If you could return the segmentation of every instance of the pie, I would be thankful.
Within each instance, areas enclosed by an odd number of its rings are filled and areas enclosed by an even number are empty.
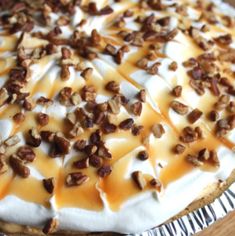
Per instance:
[[[0,0],[0,221],[0,229],[5,233],[32,235],[40,235],[54,233],[67,235],[96,232],[140,233],[174,219],[213,200],[235,181],[235,9],[219,0],[101,0],[97,1],[67,0],[19,0]]]

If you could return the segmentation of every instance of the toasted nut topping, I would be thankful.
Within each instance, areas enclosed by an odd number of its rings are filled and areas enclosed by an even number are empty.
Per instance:
[[[86,145],[86,141],[84,140],[77,140],[74,145],[74,148],[79,151],[84,151],[84,149]]]
[[[155,63],[151,66],[148,68],[147,69],[147,73],[151,74],[152,75],[156,75],[158,72],[158,68],[160,64],[161,63],[157,62]]]
[[[188,154],[186,157],[186,161],[197,167],[199,167],[203,165],[203,162],[198,160],[197,156]]]
[[[28,137],[26,141],[27,144],[34,147],[39,147],[41,143],[41,137],[37,130],[35,128],[31,128],[33,129],[30,129],[28,133]]]
[[[109,165],[105,165],[101,167],[100,167],[97,172],[98,175],[102,178],[103,178],[111,174],[112,170],[111,166]]]
[[[25,162],[33,162],[36,156],[32,148],[28,146],[24,146],[20,147],[17,151],[17,153],[16,153],[19,158]]]
[[[47,178],[49,179],[44,179],[42,180],[43,184],[44,187],[47,192],[51,194],[53,193],[55,184],[54,182],[54,178]]]
[[[75,168],[80,169],[84,169],[89,167],[89,159],[88,158],[84,158],[84,159],[77,161],[74,162],[73,165]]]
[[[48,142],[50,143],[54,141],[55,133],[50,131],[41,131],[40,134],[43,141]]]
[[[66,186],[68,187],[79,186],[85,183],[89,180],[89,177],[85,175],[80,172],[73,172],[75,173],[71,173],[67,175],[66,180]]]
[[[113,133],[117,130],[117,126],[111,123],[105,122],[107,123],[104,123],[102,127],[102,131],[106,134]]]
[[[49,116],[47,114],[43,113],[42,114],[41,112],[37,114],[37,123],[38,121],[39,125],[44,126],[48,124],[49,122]]]
[[[87,67],[89,68],[84,69],[81,74],[82,77],[86,80],[87,80],[92,76],[93,70],[94,69]]]
[[[157,138],[161,138],[162,136],[165,132],[164,127],[160,124],[154,124],[152,127],[152,131],[154,136]]]
[[[119,93],[120,89],[120,85],[115,81],[111,81],[106,84],[105,89],[111,92],[115,93]]]
[[[157,179],[154,178],[149,181],[151,182],[149,182],[152,187],[159,188],[159,190],[162,186],[161,182]]]
[[[187,114],[189,109],[188,106],[185,105],[177,101],[172,101],[170,105],[171,108],[177,113],[181,115],[183,115]]]
[[[218,120],[219,118],[219,113],[217,111],[213,110],[209,113],[209,119],[214,122]]]
[[[97,146],[93,144],[88,144],[90,145],[85,146],[84,150],[85,152],[88,156],[94,154],[97,150],[98,149]]]
[[[137,95],[137,99],[139,99],[141,103],[142,102],[146,102],[146,93],[145,89],[142,89],[142,91],[141,89]]]
[[[174,71],[176,71],[178,67],[177,62],[173,61],[175,62],[172,62],[169,66],[169,70]]]
[[[205,149],[200,150],[198,154],[198,159],[201,161],[205,161],[209,160],[210,156],[210,151],[209,153],[208,149],[204,148]]]
[[[59,225],[59,221],[57,219],[53,218],[49,220],[48,220],[43,228],[42,232],[45,234],[52,234],[52,233],[56,232]]]
[[[183,130],[182,134],[180,136],[180,140],[185,143],[190,143],[196,141],[198,138],[198,132],[196,132],[193,128],[189,127],[185,127]]]
[[[210,160],[212,160],[216,166],[220,166],[219,158],[218,157],[217,152],[212,150],[211,152],[210,150]]]
[[[108,54],[112,55],[113,57],[116,53],[116,49],[113,45],[109,44],[107,44],[105,48],[105,52]]]
[[[88,102],[89,101],[95,101],[96,95],[96,91],[94,86],[90,85],[91,86],[85,86],[82,88],[81,95],[82,99]]]
[[[189,122],[192,124],[196,122],[202,115],[203,114],[200,110],[196,108],[197,109],[195,109],[189,113],[187,117]]]
[[[0,106],[2,106],[6,101],[9,97],[8,92],[6,88],[1,88],[0,91]]]
[[[4,144],[8,147],[13,146],[20,142],[20,140],[18,136],[16,135],[10,137],[6,140],[5,140]]]
[[[25,119],[25,115],[23,113],[19,112],[20,113],[16,113],[13,117],[14,122],[19,123],[23,122]]]
[[[138,60],[136,64],[136,66],[140,68],[145,70],[146,69],[147,69],[148,64],[148,60],[145,58],[141,58],[143,59]]]
[[[176,97],[180,97],[182,93],[182,86],[178,86],[174,87],[172,91],[172,95]]]
[[[70,99],[72,95],[72,88],[68,87],[64,87],[59,93],[58,98],[59,96],[59,102],[63,105],[67,106],[70,105]]]
[[[185,151],[186,147],[185,146],[181,144],[177,144],[174,148],[173,151],[177,154],[181,154]]]
[[[61,51],[62,55],[62,59],[67,59],[71,58],[71,52],[68,48],[64,47],[62,47]]]
[[[118,98],[113,98],[108,101],[108,105],[111,110],[113,114],[118,114],[120,112],[120,108],[121,106],[120,102]]]
[[[16,174],[22,177],[23,178],[27,178],[30,174],[30,169],[23,164],[22,160],[19,159],[16,155],[12,155],[11,157],[10,155],[9,163],[13,170],[15,174]]]
[[[120,123],[119,126],[120,129],[127,130],[131,129],[134,123],[134,120],[131,118],[129,118],[125,120]]]
[[[149,157],[148,153],[146,152],[148,151],[140,151],[137,156],[138,159],[144,161],[148,159]]]
[[[145,128],[141,125],[133,125],[131,131],[134,136],[136,136],[140,135],[141,131]]]
[[[64,80],[68,80],[70,76],[69,65],[65,64],[63,64],[61,68],[61,79]]]
[[[140,116],[142,112],[142,103],[138,101],[138,102],[133,103],[130,107],[131,112],[135,115],[138,116]]]
[[[226,46],[230,45],[233,41],[231,34],[225,34],[227,35],[223,35],[216,38],[214,38],[214,41],[219,44],[221,44],[225,46]]]
[[[8,166],[4,160],[4,155],[2,154],[0,154],[0,174],[2,174],[4,173],[8,170]]]
[[[94,167],[96,168],[100,168],[101,167],[103,163],[103,159],[100,157],[96,155],[91,155],[89,158],[89,164]]]
[[[109,151],[107,147],[105,147],[105,145],[101,143],[99,143],[98,148],[98,152],[97,152],[99,156],[105,159],[111,159],[112,157],[112,155]]]
[[[141,171],[136,171],[132,173],[132,178],[139,189],[142,190],[144,189],[146,185],[146,181]]]
[[[66,139],[57,135],[55,135],[54,139],[53,148],[51,154],[52,157],[56,157],[65,155],[69,153],[70,146],[70,142]]]
[[[72,105],[79,105],[77,104],[81,103],[82,100],[80,95],[76,92],[74,92],[71,97],[71,101]]]

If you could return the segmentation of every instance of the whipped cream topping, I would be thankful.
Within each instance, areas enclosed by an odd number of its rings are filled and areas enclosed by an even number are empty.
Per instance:
[[[27,143],[25,135],[30,128],[35,127],[39,129],[65,133],[67,128],[65,123],[66,115],[86,106],[86,102],[82,101],[73,106],[67,106],[58,100],[58,93],[65,87],[70,87],[75,91],[79,91],[86,85],[95,85],[97,92],[96,103],[108,102],[113,95],[102,89],[109,81],[116,80],[120,86],[120,92],[128,100],[130,105],[137,101],[136,95],[141,89],[145,89],[147,96],[140,116],[131,115],[127,106],[122,106],[118,115],[110,115],[109,120],[117,125],[122,121],[131,117],[137,125],[144,125],[146,135],[135,137],[128,131],[120,130],[114,133],[104,135],[103,140],[106,146],[113,156],[111,160],[112,173],[104,178],[99,177],[93,167],[80,171],[90,177],[89,181],[80,186],[70,187],[65,186],[65,178],[67,174],[77,171],[72,163],[84,156],[73,149],[62,157],[50,158],[51,145],[43,141],[39,147],[33,149],[36,155],[35,161],[27,165],[30,170],[30,177],[25,179],[18,176],[10,168],[0,176],[0,219],[6,221],[29,226],[43,227],[48,219],[55,218],[59,221],[59,229],[77,231],[110,231],[124,233],[138,233],[163,223],[183,210],[191,203],[199,197],[204,188],[219,181],[226,181],[235,167],[235,129],[218,138],[214,133],[215,123],[209,122],[207,115],[219,98],[208,91],[201,97],[189,83],[189,76],[183,63],[192,57],[196,58],[204,52],[186,32],[188,23],[199,29],[208,22],[204,18],[200,20],[201,10],[195,7],[196,1],[161,1],[169,7],[164,11],[155,10],[150,8],[138,10],[139,1],[130,0],[117,3],[110,1],[109,5],[114,11],[110,14],[102,16],[91,16],[76,6],[70,24],[61,27],[60,39],[70,39],[83,18],[87,20],[78,28],[89,36],[94,28],[105,39],[103,44],[112,43],[117,49],[122,45],[120,39],[117,35],[121,28],[112,26],[119,15],[129,9],[134,9],[134,16],[127,17],[124,29],[127,31],[140,30],[140,25],[135,20],[135,14],[149,16],[153,13],[157,20],[166,16],[171,16],[168,30],[180,29],[175,37],[159,46],[158,55],[148,63],[149,68],[159,62],[157,73],[152,74],[136,66],[137,61],[147,55],[150,51],[146,45],[139,48],[130,44],[128,52],[124,54],[120,66],[116,63],[112,56],[104,54],[102,50],[97,52],[98,57],[92,60],[88,60],[76,55],[76,50],[72,49],[73,57],[62,63],[69,64],[69,77],[65,80],[61,79],[61,45],[57,46],[57,51],[51,55],[46,55],[36,60],[29,66],[30,74],[25,90],[31,92],[30,99],[35,104],[30,112],[24,108],[25,119],[22,124],[16,124],[12,117],[22,109],[16,104],[6,103],[0,109],[0,132],[2,144],[13,135],[17,135],[20,141],[4,153],[7,158],[16,152],[18,148]],[[28,50],[44,47],[48,44],[48,40],[31,34],[39,31],[48,34],[63,13],[49,12],[50,24],[46,27],[36,25],[31,33],[25,33],[22,40],[17,44],[22,36],[20,32],[7,36],[3,28],[0,37],[0,84],[2,88],[7,83],[9,72],[16,64],[17,57],[14,50],[17,45]],[[180,131],[189,124],[186,117],[176,113],[169,105],[173,99],[187,105],[189,112],[198,107],[204,114],[193,126],[200,126],[205,137],[195,143],[185,144],[187,149],[183,155],[175,155],[171,149],[179,142]],[[216,167],[207,163],[199,168],[185,161],[186,154],[193,154],[203,148],[217,151],[220,165]],[[147,180],[156,179],[162,183],[161,189],[148,187],[142,191],[138,189],[131,177],[134,171],[140,171]],[[210,24],[209,32],[199,32],[206,40],[230,33],[234,41],[234,30],[219,22],[214,26]],[[235,17],[234,9],[218,0],[214,2],[216,6],[215,11],[219,17],[224,14]],[[50,119],[48,126],[39,127],[35,120],[35,114],[41,112],[47,114]],[[55,177],[55,191],[50,195],[43,187],[42,180]],[[82,62],[84,68],[92,68],[92,78],[85,80],[78,69],[73,65]],[[230,82],[235,86],[234,78],[230,77],[232,65],[223,63],[219,69],[222,75],[228,77]],[[157,139],[150,130],[155,123],[161,123],[165,133]],[[175,99],[170,93],[177,84],[183,87],[182,95]],[[175,12],[174,3],[186,5],[186,16]],[[145,161],[136,158],[139,152],[147,149],[151,158]],[[42,96],[51,99],[54,103],[48,105],[35,103]],[[71,146],[80,138],[88,139],[91,130],[71,140]],[[97,6],[98,10],[107,5],[107,1],[98,1]],[[211,52],[219,53],[218,45],[212,45]],[[176,70],[168,69],[174,61],[178,64]],[[227,111],[220,111],[221,119],[227,117]],[[234,94],[229,96],[230,101],[234,101]],[[153,41],[156,47],[158,42]],[[225,71],[228,66],[230,71]],[[142,139],[147,139],[147,144]]]

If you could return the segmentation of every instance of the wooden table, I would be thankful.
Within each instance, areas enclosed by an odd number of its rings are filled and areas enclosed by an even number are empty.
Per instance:
[[[233,211],[233,212],[229,214],[224,218],[211,225],[210,227],[195,235],[198,236],[235,236],[235,211]]]

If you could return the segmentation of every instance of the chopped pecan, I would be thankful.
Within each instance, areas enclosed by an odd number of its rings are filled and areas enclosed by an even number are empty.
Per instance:
[[[101,167],[103,163],[103,159],[100,157],[96,155],[91,155],[89,158],[89,164],[94,167],[96,168],[100,168]]]
[[[89,101],[95,101],[96,95],[96,90],[94,86],[90,85],[89,86],[85,86],[82,88],[81,95],[82,99],[88,102]]]
[[[69,173],[66,178],[65,182],[67,187],[79,186],[87,182],[88,180],[89,182],[89,178],[88,176],[83,174],[80,172],[72,172],[74,173]]]
[[[6,101],[9,97],[9,96],[8,92],[6,88],[1,88],[0,91],[0,106],[2,106]]]
[[[59,93],[58,98],[59,96],[59,102],[62,104],[68,106],[66,105],[70,105],[70,99],[72,95],[72,88],[70,87],[64,87]]]
[[[54,191],[55,183],[54,183],[55,181],[53,177],[52,178],[44,179],[42,181],[44,187],[46,191],[50,194],[52,194]]]
[[[129,119],[126,119],[119,124],[119,128],[124,130],[128,130],[131,129],[134,123],[134,120],[131,118],[127,118]]]
[[[136,102],[132,104],[131,103],[130,109],[133,114],[137,116],[140,116],[142,112],[142,103],[139,101]]]
[[[151,130],[153,134],[156,138],[161,138],[162,136],[165,132],[164,127],[160,124],[154,124],[151,129]]]
[[[30,174],[30,169],[24,165],[22,160],[21,160],[15,155],[11,155],[9,159],[9,163],[13,170],[15,174],[16,174],[22,177],[23,178],[27,178]]]
[[[78,92],[74,92],[72,95],[70,100],[71,100],[72,105],[79,105],[77,104],[81,103],[82,100],[81,97]]]
[[[62,59],[67,59],[71,58],[71,52],[68,48],[64,47],[62,47],[61,51],[62,55]]]
[[[220,166],[220,164],[218,156],[216,151],[212,150],[211,152],[210,150],[210,160],[214,161],[213,162],[216,166]]]
[[[177,62],[173,61],[169,66],[169,70],[174,71],[176,71],[178,67]]]
[[[41,131],[40,134],[43,141],[48,142],[50,143],[54,141],[55,133],[50,131]]]
[[[36,156],[35,153],[31,147],[27,146],[24,146],[20,147],[17,151],[17,153],[16,153],[19,158],[25,162],[33,162]]]
[[[41,96],[41,97],[37,99],[37,104],[44,106],[49,106],[53,104],[53,101],[51,99]]]
[[[134,171],[131,176],[132,176],[132,178],[139,189],[142,190],[144,189],[146,185],[146,181],[141,171]]]
[[[8,169],[8,166],[5,161],[3,157],[5,156],[2,154],[0,154],[0,174],[1,174],[5,173]]]
[[[95,153],[96,153],[97,149],[98,150],[97,146],[93,144],[88,144],[90,145],[86,145],[84,149],[85,153],[89,156]]]
[[[140,135],[141,131],[145,128],[141,125],[133,125],[131,131],[134,136],[136,136]]]
[[[219,110],[224,110],[226,108],[230,101],[230,97],[227,95],[222,95],[218,98],[220,99],[215,103],[214,107],[215,105],[215,109],[221,111]]]
[[[84,169],[89,167],[89,159],[87,158],[83,158],[83,159],[76,161],[73,163],[73,166],[78,169]]]
[[[186,157],[186,161],[195,166],[195,167],[199,167],[203,165],[203,162],[199,160],[198,161],[198,157],[194,155],[188,154]]]
[[[215,38],[214,39],[215,42],[224,46],[229,46],[233,41],[231,34],[225,34],[227,35],[223,35]]]
[[[144,150],[145,151],[141,151],[137,154],[137,158],[140,160],[144,161],[148,159],[149,157],[149,156],[148,152]]]
[[[109,165],[105,165],[101,167],[100,167],[97,172],[98,175],[102,178],[103,178],[111,174],[112,170],[111,166]]]
[[[44,226],[42,230],[43,233],[47,235],[47,234],[51,234],[56,232],[59,225],[59,221],[57,219],[53,218],[49,220],[48,220]]]
[[[79,151],[84,151],[84,149],[86,145],[86,141],[82,139],[81,140],[77,140],[74,144],[74,148]]]
[[[28,136],[26,142],[27,144],[31,146],[36,147],[40,146],[41,142],[41,137],[36,128],[33,128],[28,131]]]
[[[113,133],[117,130],[117,126],[111,123],[107,122],[105,122],[102,127],[102,132],[103,130],[104,134],[108,134]]]
[[[218,85],[218,81],[214,76],[211,80],[211,89],[212,93],[216,96],[219,96],[220,95],[220,91]]]
[[[180,97],[182,93],[182,86],[178,86],[174,87],[172,91],[172,95],[176,97]]]
[[[177,113],[181,115],[183,115],[187,114],[189,109],[188,106],[184,105],[184,104],[177,101],[172,101],[170,105],[171,108]]]
[[[116,49],[113,45],[109,44],[107,44],[105,48],[105,52],[110,55],[114,56],[116,53]]]
[[[138,60],[136,64],[136,66],[140,68],[145,70],[146,69],[147,69],[148,64],[148,60],[145,58],[141,58],[143,59]]]
[[[108,105],[110,109],[113,114],[118,114],[120,111],[121,104],[119,99],[118,97],[114,97],[108,101]]]
[[[95,132],[91,133],[91,134],[89,139],[91,144],[99,144],[101,140],[101,136],[102,134],[101,130],[97,129]]]
[[[207,148],[203,148],[205,149],[200,150],[198,154],[198,160],[202,161],[206,161],[209,160],[210,156],[210,153],[208,149]]]
[[[146,90],[145,89],[141,89],[138,93],[137,95],[137,99],[141,100],[139,101],[142,102],[146,102]]]
[[[4,143],[7,147],[10,147],[15,145],[20,142],[20,140],[18,136],[17,135],[13,135],[15,136],[12,136],[5,140]]]
[[[180,136],[180,140],[185,143],[190,143],[196,141],[198,138],[198,134],[193,128],[189,127],[185,127],[183,130],[182,134]]]
[[[60,75],[62,80],[68,80],[70,76],[69,65],[65,64],[64,63],[61,67],[61,75]]]
[[[62,156],[68,154],[70,149],[70,142],[66,139],[63,137],[61,137],[57,135],[55,135],[53,144],[53,148],[51,152],[51,156],[54,157]]]
[[[22,112],[18,112],[20,113],[16,113],[13,117],[13,119],[16,123],[20,123],[24,121],[25,120],[25,116]]]
[[[219,118],[219,114],[216,110],[212,110],[209,114],[209,119],[214,122],[218,120]]]
[[[186,147],[185,146],[181,144],[177,144],[173,149],[173,151],[177,154],[181,154],[185,151]]]
[[[88,67],[86,68],[82,71],[81,76],[82,77],[86,80],[87,80],[91,77],[93,72],[93,68]]]
[[[118,83],[115,81],[111,81],[107,83],[105,87],[106,90],[111,91],[109,92],[119,93],[120,89],[120,87],[119,83]]]
[[[202,115],[203,114],[200,110],[196,108],[197,109],[195,109],[189,113],[187,117],[189,122],[192,124],[196,122]]]
[[[45,126],[49,123],[49,116],[46,114],[41,112],[37,114],[37,122],[40,124],[38,125]]]
[[[158,72],[158,68],[160,64],[161,63],[157,62],[155,63],[148,68],[147,69],[147,73],[151,74],[152,75],[156,75]]]
[[[158,188],[158,189],[162,187],[162,186],[161,182],[157,179],[154,178],[149,181],[151,182],[149,182],[152,187]]]

